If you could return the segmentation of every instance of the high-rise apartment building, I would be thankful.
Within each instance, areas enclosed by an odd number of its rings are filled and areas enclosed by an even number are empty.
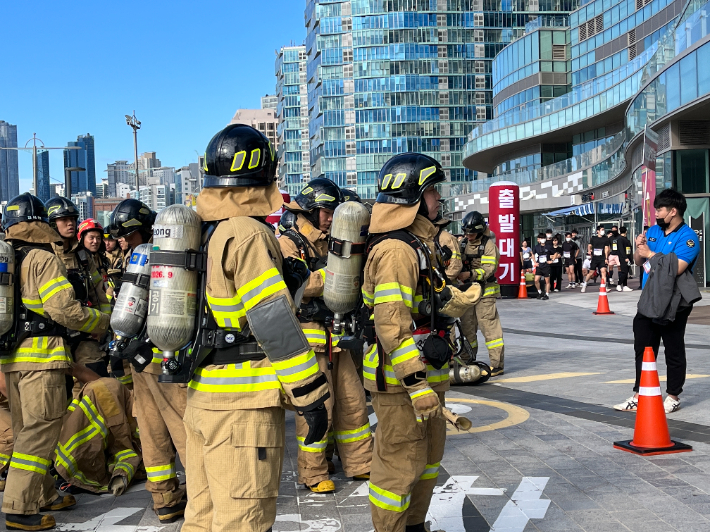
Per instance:
[[[67,145],[82,148],[78,150],[64,150],[64,168],[75,167],[81,167],[87,169],[82,172],[71,172],[71,183],[72,193],[91,192],[95,196],[96,190],[96,177],[95,162],[94,137],[87,133],[86,135],[77,137],[77,141],[68,142]]]
[[[426,153],[440,161],[451,181],[463,184],[477,176],[462,166],[462,150],[468,134],[476,124],[492,117],[492,60],[504,46],[522,33],[526,24],[543,15],[569,12],[579,0],[514,0],[510,3],[488,0],[309,0],[306,9],[311,165],[311,177],[327,177],[342,186],[356,186],[360,196],[371,198],[375,195],[377,173],[384,163],[396,153],[414,151]]]
[[[0,150],[0,201],[6,202],[19,194],[19,175],[18,154],[18,150]],[[0,147],[16,148],[18,146],[17,141],[17,127],[0,119]]]
[[[148,180],[153,176],[154,169],[160,168],[162,165],[160,160],[156,156],[156,152],[144,152],[139,157],[138,163],[139,167],[139,180],[140,186],[144,186],[148,184]],[[136,164],[131,164],[132,169]]]
[[[94,217],[94,195],[89,191],[78,194],[72,194],[71,198],[79,211],[79,220],[82,221]]]
[[[278,105],[279,100],[278,95],[266,95],[261,98],[261,109],[271,109],[276,110]]]
[[[37,170],[37,175],[38,189],[35,194],[43,201],[47,201],[51,197],[50,190],[50,180],[49,157],[49,150],[41,150],[43,151],[38,151],[36,164]]]
[[[278,123],[277,135],[279,140],[278,153],[279,168],[278,173],[281,185],[286,188],[291,195],[297,194],[303,187],[303,183],[310,179],[310,158],[308,124],[308,101],[306,77],[307,61],[305,46],[287,46],[279,51],[276,61],[276,72],[278,105],[277,109]]]
[[[196,198],[201,189],[202,177],[202,165],[199,161],[198,163],[192,163],[177,170],[175,179],[176,189],[176,203],[182,203],[189,206],[194,206]],[[204,160],[201,156],[199,160]]]
[[[253,127],[264,134],[270,140],[276,154],[278,150],[277,129],[278,121],[276,109],[238,109],[229,124],[245,124]]]
[[[120,160],[107,165],[107,169],[108,193],[109,197],[116,197],[117,193],[117,184],[121,183],[126,184],[133,183],[135,176],[133,172],[132,167],[126,160]]]

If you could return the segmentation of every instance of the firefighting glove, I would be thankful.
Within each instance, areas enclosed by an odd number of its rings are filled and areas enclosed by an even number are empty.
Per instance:
[[[442,413],[441,406],[438,396],[429,385],[426,379],[426,371],[420,371],[406,377],[401,381],[403,387],[409,395],[413,406],[415,416],[418,421],[425,421],[431,418],[439,417]]]
[[[305,412],[299,412],[299,415],[303,416],[309,428],[309,431],[304,441],[304,445],[308,446],[316,442],[322,441],[325,437],[329,426],[328,413],[323,403],[316,408]]]
[[[127,487],[127,479],[123,476],[118,476],[113,478],[110,482],[109,488],[111,492],[112,492],[114,496],[118,496],[122,495],[125,491]]]
[[[289,292],[294,300],[296,294],[301,286],[305,284],[311,273],[303,260],[291,257],[285,257],[283,264],[283,278]]]
[[[439,299],[440,305],[438,309],[441,314],[453,318],[460,318],[473,306],[480,300],[482,293],[482,288],[480,284],[474,282],[467,290],[462,291],[455,287],[451,286],[446,286],[443,291],[439,294]]]

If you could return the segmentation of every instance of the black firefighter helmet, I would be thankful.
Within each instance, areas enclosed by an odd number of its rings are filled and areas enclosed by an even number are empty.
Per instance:
[[[6,205],[3,211],[2,222],[3,229],[5,230],[14,225],[21,222],[42,222],[47,223],[49,222],[46,208],[43,202],[37,197],[29,193],[23,193],[10,200]]]
[[[483,216],[480,212],[476,211],[472,211],[465,216],[462,221],[462,229],[465,234],[481,234],[485,231],[487,224]]]
[[[416,153],[405,153],[394,156],[382,167],[378,177],[378,189],[379,193],[376,200],[379,203],[389,203],[405,205],[415,205],[420,201],[424,192],[428,187],[446,181],[446,176],[439,162],[427,155]]]
[[[78,209],[72,201],[63,197],[55,197],[47,201],[45,205],[46,206],[49,222],[52,227],[56,228],[56,220],[60,218],[72,217],[78,220],[80,214]]]
[[[321,209],[323,208],[333,210],[342,202],[342,191],[333,181],[323,178],[316,178],[308,182],[308,183],[295,198],[295,202],[306,212],[312,212],[316,209]]]
[[[111,214],[108,229],[109,233],[115,238],[123,237],[137,230],[140,231],[146,240],[150,238],[155,217],[155,213],[146,205],[137,199],[130,198],[122,201],[117,206]]]
[[[363,203],[359,195],[355,191],[348,189],[344,188],[340,190],[342,191],[341,198],[341,203],[350,201],[354,201],[359,203]]]
[[[276,169],[277,165],[273,148],[267,137],[253,127],[243,124],[232,124],[223,129],[211,139],[206,149],[203,169],[205,173],[203,187],[210,188],[259,186],[267,186],[275,181]]]

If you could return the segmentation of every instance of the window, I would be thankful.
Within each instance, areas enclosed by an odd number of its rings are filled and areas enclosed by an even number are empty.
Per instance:
[[[708,180],[708,150],[679,150],[674,152],[676,163],[676,182],[679,191],[685,194],[706,193],[710,191]]]
[[[475,95],[475,103],[479,105],[481,105],[485,104],[485,93],[481,92],[476,92]]]
[[[484,26],[484,17],[483,13],[474,13],[474,27],[480,27]]]
[[[485,45],[483,44],[475,44],[474,47],[474,56],[477,58],[481,58],[485,57]]]
[[[475,88],[478,89],[485,89],[485,76],[480,75],[476,75],[475,78]]]
[[[479,121],[485,121],[486,119],[486,107],[484,106],[477,106],[476,109],[476,119]]]
[[[474,42],[476,42],[480,43],[484,42],[484,30],[474,30]]]
[[[485,62],[481,61],[475,61],[474,67],[475,69],[475,73],[485,73]]]

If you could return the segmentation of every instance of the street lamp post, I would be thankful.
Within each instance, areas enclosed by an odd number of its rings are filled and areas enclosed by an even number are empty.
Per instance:
[[[132,116],[128,115],[125,115],[127,125],[128,125],[133,129],[134,141],[135,170],[135,175],[136,183],[135,181],[136,190],[140,189],[139,188],[139,177],[138,160],[137,137],[137,131],[141,126],[141,122],[136,118],[134,109]]]
[[[86,169],[81,167],[64,167],[65,177],[65,197],[71,201],[71,195],[72,191],[71,186],[71,172],[87,171]]]

